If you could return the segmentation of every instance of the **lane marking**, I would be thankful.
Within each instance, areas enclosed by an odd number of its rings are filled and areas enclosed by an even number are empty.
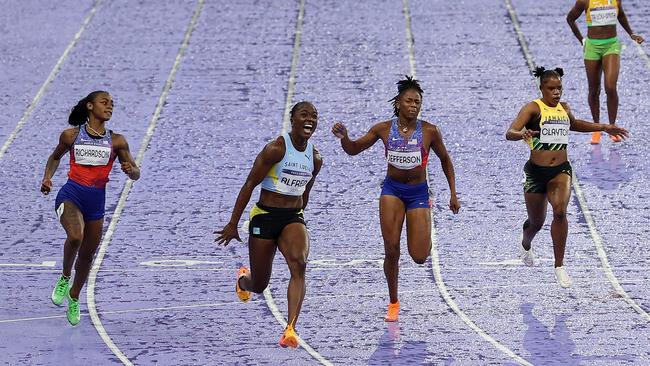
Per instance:
[[[149,312],[179,310],[188,310],[204,308],[213,308],[232,305],[235,306],[241,302],[238,300],[227,302],[211,303],[187,305],[182,305],[162,307],[154,307],[133,309],[106,311],[99,312],[100,315],[122,314],[144,312]],[[464,287],[456,288],[460,291],[485,290],[490,289],[529,288],[539,288],[543,287],[556,288],[555,282],[545,282],[543,283],[529,283],[513,285],[502,285],[471,287]],[[66,318],[66,315],[52,315],[50,316],[30,317],[0,320],[0,324],[53,319]],[[349,294],[333,294],[331,295],[322,295],[306,296],[305,300],[326,299],[349,298]],[[401,294],[409,294],[416,295],[438,293],[439,290],[419,290],[408,290],[400,291]],[[355,296],[359,297],[373,298],[374,297],[381,298],[385,296],[385,291],[371,292],[360,293]],[[607,283],[607,281],[589,281],[585,284],[594,284]],[[262,300],[250,300],[249,303],[262,303]],[[82,312],[81,316],[88,316],[90,315]],[[613,292],[610,296],[617,296]],[[648,281],[639,281],[642,282],[650,282]],[[426,311],[424,308],[420,310]]]
[[[182,267],[198,265],[205,264],[216,265],[220,265],[225,262],[219,261],[193,260],[189,259],[170,259],[168,260],[155,260],[147,261],[139,263],[140,265],[156,267]]]
[[[516,13],[512,5],[510,0],[505,0],[505,4],[507,9],[518,39],[519,43],[527,64],[529,70],[534,71],[535,67],[534,61],[527,42],[523,33]]]
[[[39,264],[33,263],[0,263],[0,267],[55,267],[56,263],[56,261],[43,261]]]
[[[613,269],[609,262],[607,254],[602,239],[599,234],[584,195],[580,186],[575,170],[572,175],[572,185],[581,210],[589,229],[590,235],[595,245],[602,268],[614,290],[624,301],[646,320],[650,322],[650,314],[637,304],[625,290],[621,285],[619,281],[613,272]],[[531,72],[534,70],[531,53],[527,46],[520,43],[522,50],[526,56],[526,59],[531,61],[528,65]],[[513,24],[516,19],[516,13],[511,3],[511,0],[504,0],[513,20]],[[520,28],[515,27],[519,39],[524,39],[523,33]]]
[[[650,58],[642,46],[643,45],[638,44],[635,42],[633,42],[636,46],[639,54],[642,59],[645,60],[647,66],[650,68]]]
[[[119,359],[125,365],[132,366],[132,363],[115,344],[107,333],[102,323],[96,308],[95,299],[94,295],[97,275],[105,254],[125,205],[133,183],[132,179],[127,179],[121,194],[117,205],[99,249],[88,279],[87,294],[87,303],[89,314],[96,329],[101,337],[109,348]],[[199,0],[184,37],[171,70],[158,101],[156,108],[152,117],[147,131],[142,141],[136,160],[136,165],[141,166],[147,148],[151,140],[160,115],[170,91],[175,76],[189,43],[189,41],[195,28],[202,9],[204,5],[204,0]]]
[[[4,143],[0,149],[0,160],[4,155],[21,130],[42,98],[45,92],[60,71],[63,64],[95,15],[103,0],[97,0],[86,16],[80,28],[75,35],[62,54],[33,99],[12,132]]]
[[[212,272],[231,272],[232,269],[221,267],[200,267],[196,268],[188,267],[169,266],[165,267],[155,267],[155,269],[130,268],[98,269],[102,273],[141,273],[150,272],[154,273],[165,272],[211,271]],[[513,259],[511,264],[504,264],[509,261],[480,263],[485,266],[465,266],[461,267],[445,266],[446,269],[463,271],[467,270],[482,271],[492,271],[497,269],[500,270],[520,270],[513,267],[526,267],[519,261],[518,265]],[[369,266],[329,265],[321,267],[317,267],[308,264],[308,272],[352,270],[357,271],[383,271],[379,260],[377,266]],[[61,269],[0,269],[0,273],[60,273]],[[633,266],[627,266],[625,267],[617,267],[618,270],[629,271],[647,271],[647,267]],[[578,270],[602,270],[602,266],[575,266],[571,269]],[[399,271],[416,272],[422,270],[418,267],[401,267]],[[553,259],[539,259],[542,261],[552,263]],[[624,283],[632,283],[636,280],[629,280]]]
[[[290,128],[290,113],[291,105],[295,91],[296,76],[299,59],[302,33],[302,28],[304,20],[305,6],[305,0],[301,0],[299,6],[297,21],[295,31],[292,59],[288,83],[287,95],[286,98],[282,124],[282,135]],[[269,284],[263,293],[267,305],[276,319],[282,326],[283,330],[287,326],[287,322],[278,308],[274,300],[270,289],[272,284]],[[333,364],[312,348],[308,343],[298,336],[299,345],[323,365],[331,366]]]
[[[431,218],[431,247],[432,269],[436,284],[442,297],[447,304],[461,320],[475,332],[485,340],[492,344],[496,348],[510,357],[522,365],[532,366],[532,364],[518,355],[510,349],[497,341],[468,317],[458,305],[450,294],[442,277],[437,246],[437,230],[434,219],[433,208],[430,210]],[[406,21],[406,28],[409,55],[409,59],[411,75],[416,79],[416,71],[414,47],[408,0],[403,0],[403,11]],[[431,186],[427,166],[426,173],[427,183],[429,187]],[[430,192],[430,198],[433,203],[435,197]]]

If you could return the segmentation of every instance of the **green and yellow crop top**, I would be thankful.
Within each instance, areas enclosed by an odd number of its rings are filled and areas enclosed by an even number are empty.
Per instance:
[[[529,142],[530,150],[552,150],[550,151],[564,150],[567,148],[570,123],[569,116],[560,102],[554,108],[547,105],[540,99],[533,100],[540,107],[540,119],[530,122],[525,126],[527,130],[535,131],[539,131],[539,136],[535,136]]]
[[[586,11],[586,21],[588,27],[597,26],[601,26],[616,25],[618,16],[618,7],[617,0],[589,0],[588,7]]]

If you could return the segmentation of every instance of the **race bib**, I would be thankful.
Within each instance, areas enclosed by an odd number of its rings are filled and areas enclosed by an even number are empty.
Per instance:
[[[282,169],[278,177],[277,187],[279,191],[289,195],[293,195],[298,196],[303,194],[308,183],[311,180],[312,176],[309,172],[286,169]]]
[[[110,160],[111,154],[111,148],[108,146],[104,146],[84,145],[80,144],[74,146],[75,162],[80,165],[99,166],[104,166],[108,164]]]
[[[591,17],[591,26],[598,26],[617,25],[617,11],[616,7],[607,7],[605,8],[595,8],[590,11]]]
[[[420,150],[416,151],[408,152],[404,152],[388,150],[387,159],[387,163],[399,169],[406,170],[412,169],[421,165],[422,163],[422,155]]]
[[[569,124],[567,121],[556,121],[550,120],[541,125],[540,131],[540,135],[539,139],[541,143],[550,144],[568,144],[568,140]]]

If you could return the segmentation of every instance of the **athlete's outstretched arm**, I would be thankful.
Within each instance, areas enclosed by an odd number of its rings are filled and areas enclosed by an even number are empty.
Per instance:
[[[309,195],[316,178],[323,164],[322,157],[319,151],[315,148],[313,149],[314,165],[314,169],[312,173],[312,177],[306,186],[305,190],[302,196],[302,208],[305,209],[308,203],[309,199]]]
[[[55,173],[59,166],[61,157],[67,153],[73,144],[79,130],[75,128],[70,128],[63,131],[59,137],[59,141],[53,152],[49,157],[46,165],[41,187],[41,191],[45,196],[51,191],[52,185],[51,179]]]
[[[562,102],[562,105],[567,113],[569,117],[570,123],[570,130],[578,132],[586,132],[603,131],[609,134],[614,136],[618,136],[624,139],[630,135],[626,129],[619,127],[614,124],[608,124],[594,123],[582,120],[577,119],[574,117],[568,104]]]
[[[572,8],[567,15],[566,19],[573,33],[578,40],[583,44],[583,37],[578,26],[577,27],[576,21],[586,9],[586,5],[585,0],[577,0],[575,4]]]
[[[539,106],[533,102],[529,102],[522,108],[517,116],[510,126],[506,133],[506,139],[512,141],[524,140],[528,143],[532,137],[539,135],[539,131],[531,131],[524,128],[526,124],[540,114]]]
[[[442,168],[447,180],[450,190],[450,200],[449,207],[454,214],[458,213],[460,206],[457,196],[455,184],[455,170],[452,161],[444,144],[441,132],[437,126],[431,125],[433,132],[433,136],[431,146],[432,149],[440,160]]]
[[[375,125],[363,136],[356,140],[351,140],[348,135],[347,129],[343,123],[337,121],[332,128],[332,132],[337,138],[341,139],[341,145],[344,151],[350,155],[356,155],[374,145],[375,142],[380,139],[379,131],[383,122]]]
[[[640,44],[644,42],[644,38],[639,35],[635,34],[632,30],[622,6],[622,0],[618,0],[618,5],[619,9],[618,16],[618,20],[621,25],[632,39],[637,43]]]
[[[215,234],[219,234],[215,240],[219,245],[223,244],[225,247],[233,238],[241,242],[239,235],[237,226],[243,212],[250,199],[255,187],[261,183],[273,165],[281,161],[285,153],[284,143],[277,139],[266,145],[262,151],[257,155],[250,172],[237,197],[230,220],[221,231],[215,231]]]
[[[138,180],[140,177],[140,170],[133,158],[130,151],[128,143],[126,139],[123,135],[118,134],[114,133],[113,136],[113,146],[120,163],[122,171],[132,180]]]

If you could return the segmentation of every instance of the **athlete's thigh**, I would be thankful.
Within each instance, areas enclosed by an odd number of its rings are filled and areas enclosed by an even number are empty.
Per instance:
[[[297,223],[290,223],[284,227],[278,240],[278,247],[285,258],[287,262],[300,261],[306,261],[309,253],[309,239],[307,230],[304,224],[295,222]]]
[[[548,201],[547,200],[547,193],[524,193],[525,200],[527,212],[529,220],[533,223],[543,224],[544,220],[545,222]]]
[[[602,62],[603,67],[604,79],[605,86],[611,85],[615,86],[618,80],[619,73],[620,69],[620,56],[616,54],[610,54],[603,57]]]
[[[77,238],[82,240],[84,232],[85,224],[81,210],[72,201],[66,200],[60,205],[63,205],[63,211],[60,215],[60,222],[69,237]]]
[[[602,60],[584,60],[585,68],[589,87],[598,87],[600,86],[602,71]]]
[[[547,185],[547,191],[548,200],[554,209],[561,208],[567,208],[570,197],[571,192],[570,188],[571,180],[571,176],[565,173],[560,173],[552,179]]]
[[[248,243],[249,247],[249,258],[251,270],[251,274],[254,281],[258,280],[267,281],[271,276],[273,260],[277,249],[277,245],[275,239],[268,239],[256,238],[251,236]]]
[[[406,212],[405,206],[402,200],[395,196],[389,195],[382,195],[380,198],[379,212],[380,210],[380,222],[382,234],[385,241],[388,242],[394,243],[399,241]]]
[[[424,250],[428,253],[430,249],[431,241],[431,208],[415,208],[407,211],[406,215],[407,237],[407,244],[410,252],[414,254],[414,249],[419,251]]]

